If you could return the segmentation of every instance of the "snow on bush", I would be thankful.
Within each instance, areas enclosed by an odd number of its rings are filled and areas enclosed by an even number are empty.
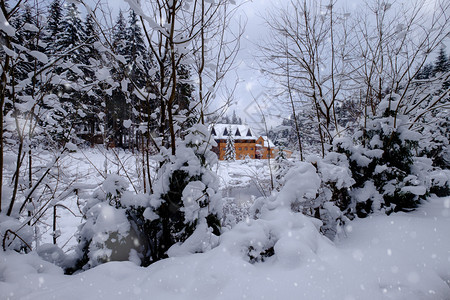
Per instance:
[[[32,244],[34,237],[33,228],[26,223],[28,222],[24,222],[15,217],[6,216],[6,214],[0,213],[0,241],[2,245],[3,250],[14,250],[20,252],[27,252],[32,250]]]
[[[127,213],[121,202],[121,196],[125,193],[128,186],[127,182],[117,174],[109,174],[106,178],[101,188],[94,192],[92,199],[89,200],[84,208],[84,214],[86,221],[80,227],[78,233],[78,238],[79,244],[76,251],[75,265],[68,268],[69,273],[81,268],[86,269],[111,260],[128,260],[131,249],[139,248],[140,242],[130,242],[128,239],[132,238],[137,239],[133,235]]]
[[[308,157],[307,160],[311,161],[316,167],[321,183],[315,203],[313,216],[322,220],[323,224],[321,228],[321,232],[330,239],[334,239],[337,233],[342,231],[342,227],[354,217],[354,204],[349,193],[351,187],[354,185],[355,181],[352,177],[347,157],[345,155],[333,152],[329,152],[323,159],[318,159],[314,160],[313,157]]]
[[[275,159],[275,167],[274,165],[275,173],[275,188],[279,191],[282,186],[284,185],[285,181],[285,177],[290,168],[293,167],[294,163],[293,161],[287,159],[285,152],[283,147],[279,147],[276,158]]]
[[[301,208],[314,199],[320,187],[321,181],[312,163],[301,162],[286,173],[285,184],[280,191],[267,198],[258,198],[251,210],[256,219],[248,219],[244,222],[239,223],[228,232],[223,235],[221,246],[252,263],[268,261],[276,262],[286,267],[294,267],[301,263],[313,258],[319,247],[330,242],[319,233],[322,222],[317,219],[305,216]]]
[[[399,103],[397,95],[393,94],[385,98],[379,105],[380,114],[367,119],[366,126],[355,133],[353,140],[347,138],[334,140],[333,151],[347,155],[349,165],[355,184],[351,187],[350,195],[356,202],[356,212],[359,217],[364,217],[373,212],[383,210],[388,214],[393,212],[414,210],[421,201],[427,197],[430,188],[429,175],[432,161],[416,157],[418,142],[420,135],[408,129],[409,125],[409,119],[397,111]]]
[[[151,197],[150,204],[146,214],[150,223],[152,243],[158,246],[153,250],[152,257],[155,261],[167,256],[166,251],[173,246],[179,249],[171,252],[179,254],[181,243],[185,242],[192,235],[206,234],[209,238],[202,239],[205,242],[210,240],[212,244],[200,247],[206,249],[214,246],[216,238],[212,235],[220,235],[220,220],[222,208],[220,198],[218,193],[219,183],[217,176],[211,169],[217,161],[217,156],[210,150],[215,142],[210,139],[210,134],[204,125],[198,124],[192,127],[184,140],[178,142],[175,157],[163,149],[162,156],[162,166],[158,172],[158,177],[154,184],[154,192]],[[200,252],[197,246],[190,247],[185,246],[181,248],[188,252]]]
[[[450,170],[444,170],[436,169],[438,170],[434,170],[429,173],[431,185],[430,192],[435,194],[440,197],[447,196],[450,194]]]
[[[223,205],[223,211],[222,226],[229,229],[233,227],[237,224],[246,220],[250,217],[250,209],[253,203],[249,200],[243,202],[237,203],[235,198],[231,197],[222,197]]]
[[[244,222],[239,223],[229,231],[223,234],[220,244],[220,248],[225,249],[233,255],[241,258],[251,263],[262,262],[270,262],[282,265],[284,267],[296,267],[301,263],[305,263],[309,259],[313,259],[315,254],[322,245],[329,244],[329,240],[323,237],[319,232],[319,228],[321,224],[320,220],[308,217],[300,213],[291,211],[289,207],[279,207],[276,209],[270,210],[262,209],[259,219],[254,220],[250,219]]]

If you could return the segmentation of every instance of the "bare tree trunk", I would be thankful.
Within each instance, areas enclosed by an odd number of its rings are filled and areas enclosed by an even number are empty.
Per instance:
[[[20,174],[19,174],[21,166],[22,156],[23,143],[23,139],[22,137],[19,143],[19,147],[17,157],[16,165],[16,169],[14,175],[14,179],[13,194],[10,203],[7,213],[7,216],[10,216],[12,212],[13,208],[16,198],[18,189],[18,185]]]
[[[152,180],[151,176],[150,159],[150,138],[147,138],[146,141],[146,153],[145,151],[146,157],[147,176],[148,177],[149,193],[152,194],[153,194]]]
[[[4,126],[3,128],[4,122],[4,107],[6,95],[6,91],[7,75],[9,67],[9,56],[6,57],[4,61],[3,73],[1,74],[0,89],[0,110],[1,108],[0,115],[0,214],[2,210],[2,200],[3,180],[3,176],[4,156],[4,141],[3,136]]]
[[[295,124],[296,135],[299,147],[300,157],[301,161],[303,161],[304,160],[302,148],[302,144],[299,127],[297,117],[296,111],[292,94],[292,90],[291,86],[290,77],[289,63],[288,59],[287,59],[286,63],[287,67],[287,73],[286,71],[287,77],[287,85],[290,103],[291,105],[292,113]],[[287,54],[286,58],[289,58]]]
[[[144,193],[147,193],[146,184],[146,178],[145,161],[145,152],[149,150],[144,149],[144,137],[145,136],[141,135],[141,147],[142,163],[142,167],[143,181],[143,185]]]
[[[199,86],[199,90],[200,112],[200,120],[201,124],[205,124],[204,115],[204,109],[203,88],[203,72],[205,64],[205,39],[204,24],[205,4],[205,0],[201,0],[201,19],[200,40],[201,54],[200,61],[200,65],[198,70]]]

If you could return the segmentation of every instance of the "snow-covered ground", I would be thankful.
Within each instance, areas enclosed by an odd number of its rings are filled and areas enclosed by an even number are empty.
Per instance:
[[[316,222],[305,216],[281,209],[258,220],[248,220],[228,229],[220,238],[220,245],[205,253],[173,257],[157,262],[146,268],[139,267],[132,262],[110,262],[72,276],[64,275],[62,269],[41,259],[35,252],[26,255],[0,251],[0,299],[234,299],[450,299],[450,198],[432,198],[413,213],[381,214],[350,222],[334,243],[318,233]],[[256,197],[266,196],[270,173],[268,162],[264,160],[221,162],[214,168],[220,179],[220,186],[224,199],[229,198],[238,205],[252,203]],[[72,154],[61,162],[66,177],[77,178],[77,183],[84,187],[86,195],[79,194],[80,204],[94,186],[100,186],[103,180],[101,173],[105,168],[105,152],[89,149]],[[76,242],[73,236],[81,220],[75,197],[72,195],[61,201],[78,216],[74,216],[67,210],[59,207],[57,225],[61,233],[57,243],[67,253]],[[117,157],[110,152],[107,156],[108,169],[137,178],[136,161],[137,157],[130,153],[120,152]],[[42,238],[40,243],[52,243],[50,210],[41,227]],[[251,264],[249,246],[256,254],[273,245],[276,254]]]
[[[146,268],[139,267],[130,262],[110,262],[76,275],[67,276],[57,267],[40,259],[35,253],[24,255],[0,252],[0,299],[7,299],[164,299],[450,299],[450,197],[433,199],[425,203],[415,212],[394,214],[390,216],[378,215],[352,222],[346,229],[346,236],[334,245],[325,238],[312,235],[303,235],[303,242],[316,244],[307,248],[315,251],[302,251],[285,261],[281,256],[262,262],[251,264],[229,247],[237,234],[231,231],[223,235],[221,244],[209,252],[162,260]],[[242,234],[250,224],[244,224],[239,229]]]

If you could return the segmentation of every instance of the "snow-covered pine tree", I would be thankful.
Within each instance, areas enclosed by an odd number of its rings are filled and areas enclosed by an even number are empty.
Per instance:
[[[236,115],[236,111],[234,109],[233,112],[231,120],[231,124],[238,124],[236,125],[242,124],[242,120]]]
[[[320,230],[324,235],[333,240],[342,230],[349,220],[353,219],[355,215],[355,203],[349,194],[350,189],[355,183],[349,168],[349,162],[346,155],[330,151],[324,158],[318,158],[311,162],[316,169],[318,174],[321,179],[321,183],[315,200],[309,205],[312,211],[310,216],[320,219],[323,223]],[[341,139],[344,143],[346,139]],[[310,156],[307,160],[311,160]]]
[[[144,38],[142,33],[142,29],[139,25],[139,20],[137,15],[132,9],[129,15],[128,22],[125,33],[125,43],[123,51],[128,64],[128,75],[139,88],[142,88],[145,84],[146,77],[144,77],[148,72],[150,68],[150,61],[147,49],[144,42]]]
[[[59,34],[61,23],[63,17],[61,4],[61,0],[53,0],[51,3],[49,11],[48,11],[45,41],[47,43],[46,48],[46,53],[53,54],[57,52],[56,47],[57,49],[57,42],[56,44],[57,39],[55,37]]]
[[[421,128],[421,133],[423,137],[419,143],[421,155],[431,158],[433,162],[433,166],[443,169],[450,169],[450,115],[449,111],[445,109],[435,115],[424,119],[423,124],[420,124]]]
[[[19,81],[27,79],[29,73],[32,72],[35,67],[35,58],[28,53],[31,51],[44,51],[40,45],[41,33],[38,27],[36,16],[37,12],[32,9],[32,7],[27,4],[20,10],[21,14],[14,22],[17,29],[14,42],[26,48],[29,51],[22,51],[22,58],[18,58],[17,63],[14,69],[14,79]],[[37,61],[38,65],[43,63]]]
[[[112,30],[112,40],[113,44],[112,44],[114,52],[117,54],[121,55],[125,55],[124,49],[125,45],[126,37],[126,21],[123,15],[123,14],[122,10],[119,10],[119,13],[116,22],[113,27]]]
[[[72,3],[65,5],[65,13],[60,23],[60,28],[56,35],[56,39],[55,44],[57,45],[56,52],[61,53],[69,52],[68,58],[70,62],[75,63],[80,59],[82,54],[82,49],[78,48],[86,39],[84,33],[83,23],[80,18],[80,14],[77,6],[73,1]]]
[[[212,171],[212,166],[217,162],[217,156],[210,150],[214,141],[209,140],[209,132],[204,125],[198,124],[193,126],[184,141],[177,142],[177,156],[168,155],[170,150],[166,150],[165,161],[158,173],[158,178],[155,183],[154,191],[150,205],[144,213],[145,218],[150,221],[149,234],[152,240],[153,249],[152,254],[153,262],[165,257],[169,249],[169,255],[176,255],[182,252],[188,252],[192,253],[201,252],[212,247],[217,242],[215,237],[220,234],[221,203],[218,193],[217,177]]]
[[[435,76],[439,74],[440,73],[444,73],[448,71],[449,65],[449,60],[446,54],[444,46],[441,46],[439,50],[439,52],[434,64],[433,72],[433,76]]]
[[[277,156],[276,156],[275,160],[278,164],[278,162],[282,162],[287,159],[286,154],[284,150],[284,148],[281,144],[278,148]]]
[[[147,121],[154,110],[155,106],[149,105],[149,102],[155,102],[146,95],[150,89],[150,84],[153,79],[151,60],[145,44],[139,19],[135,12],[131,9],[127,23],[121,11],[120,12],[113,31],[113,44],[115,52],[123,57],[126,63],[116,63],[111,74],[119,85],[113,91],[112,97],[107,105],[107,114],[108,124],[116,146],[124,146],[124,140],[130,140],[131,128],[123,126],[125,121],[134,123]]]
[[[105,79],[105,73],[109,72],[109,64],[106,63],[106,58],[98,51],[97,46],[99,42],[99,37],[97,27],[94,18],[91,14],[87,14],[83,28],[84,46],[82,47],[83,53],[81,60],[80,68],[84,75],[80,80],[84,83],[80,89],[80,98],[81,108],[83,117],[79,116],[82,124],[80,124],[88,139],[89,136],[91,146],[94,142],[94,136],[104,124],[103,109],[102,103],[107,96],[108,90],[113,81]]]
[[[225,152],[224,159],[227,161],[235,161],[236,157],[236,153],[234,140],[233,133],[231,127],[232,126],[229,126],[227,132],[228,133],[227,138]]]
[[[433,166],[447,170],[450,166],[450,152],[449,148],[450,134],[448,129],[450,125],[450,113],[447,104],[450,99],[450,95],[446,94],[450,85],[450,72],[449,60],[441,47],[437,58],[434,64],[434,69],[436,72],[431,73],[432,65],[430,64],[424,67],[419,73],[423,74],[427,72],[428,76],[424,76],[418,79],[415,83],[417,86],[417,90],[412,102],[414,110],[412,110],[414,115],[412,127],[417,131],[421,133],[422,137],[419,142],[419,154],[433,159]]]
[[[126,108],[126,104],[131,102],[129,90],[131,85],[130,79],[127,77],[128,63],[125,57],[126,51],[126,39],[127,23],[123,15],[122,9],[120,10],[115,24],[112,29],[112,44],[114,53],[118,55],[121,59],[117,60],[111,59],[112,65],[110,73],[114,81],[118,84],[112,91],[111,96],[106,98],[107,100],[105,104],[106,120],[105,137],[118,144],[121,139],[119,134],[116,133],[123,128],[123,121],[128,119],[128,111]]]
[[[125,30],[125,42],[123,50],[127,63],[127,78],[131,81],[127,88],[130,94],[126,101],[127,105],[122,110],[124,120],[130,120],[134,122],[144,123],[148,123],[147,130],[151,131],[156,125],[154,120],[150,117],[157,107],[156,102],[149,94],[154,89],[152,86],[154,78],[153,67],[150,54],[144,41],[142,29],[138,15],[131,9],[128,18],[127,26]],[[124,127],[122,130],[124,135],[130,135],[130,130]]]
[[[365,127],[354,134],[357,145],[346,139],[337,141],[334,145],[334,151],[346,154],[355,184],[352,187],[350,194],[356,201],[356,212],[359,217],[364,217],[377,210],[384,209],[388,215],[393,212],[414,210],[421,201],[428,195],[429,189],[421,175],[415,172],[413,166],[418,145],[419,135],[408,129],[409,121],[407,117],[398,112],[398,94],[387,95],[378,107],[380,115],[369,118]]]
[[[54,55],[64,55],[63,59],[59,60],[55,66],[55,77],[52,81],[53,87],[53,93],[58,96],[60,110],[57,114],[58,122],[62,124],[61,128],[67,128],[78,127],[84,125],[82,119],[86,116],[87,108],[85,108],[80,100],[85,92],[81,91],[85,84],[84,80],[87,75],[82,68],[83,61],[85,58],[82,46],[86,39],[84,33],[84,28],[77,5],[73,2],[64,6],[64,15],[60,23],[59,30],[54,39]],[[65,135],[58,132],[53,132],[52,134],[56,139],[60,139]]]
[[[423,68],[417,73],[416,78],[417,79],[423,80],[424,79],[428,79],[433,76],[433,64],[429,63],[430,64],[425,64]]]
[[[284,150],[284,146],[280,145],[279,144],[277,154],[275,158],[275,180],[276,184],[275,188],[279,191],[283,185],[284,183],[284,178],[287,173],[292,166],[294,166],[292,162],[288,160],[286,154]]]
[[[191,105],[196,102],[193,96],[194,88],[191,79],[191,68],[187,65],[180,64],[178,68],[177,73],[179,75],[179,79],[177,83],[176,94],[174,104],[174,114],[176,121],[177,128],[179,128],[179,135],[183,137],[189,133],[189,128],[191,128],[194,124],[198,123],[199,118],[199,114],[197,109]]]

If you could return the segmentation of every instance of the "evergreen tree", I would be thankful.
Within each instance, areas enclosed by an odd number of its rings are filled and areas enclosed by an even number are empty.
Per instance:
[[[234,110],[233,109],[233,114],[231,120],[231,124],[242,124],[242,122],[241,118],[236,115],[236,111]]]
[[[135,12],[132,9],[129,16],[128,25],[125,32],[125,43],[123,51],[125,57],[128,64],[128,70],[129,76],[140,89],[145,85],[145,78],[150,68],[150,62],[144,40],[141,27],[139,25],[139,20]]]
[[[287,173],[289,170],[293,165],[287,158],[286,154],[282,145],[279,145],[277,154],[275,158],[275,180],[276,184],[275,188],[278,190],[282,189],[281,188],[284,184],[284,178]]]
[[[60,33],[61,29],[60,27],[63,16],[62,13],[61,0],[53,0],[50,6],[49,12],[48,13],[48,17],[45,40],[47,44],[46,52],[51,54],[56,52],[56,48],[57,44],[54,42],[56,41],[55,37]]]
[[[58,119],[63,124],[62,128],[76,128],[84,125],[84,119],[89,111],[89,108],[83,103],[82,98],[85,96],[86,90],[90,90],[91,86],[86,86],[86,77],[89,77],[85,63],[87,61],[86,56],[86,48],[81,47],[86,40],[84,28],[76,3],[71,3],[64,6],[64,16],[61,21],[59,30],[54,38],[54,46],[49,50],[57,55],[68,54],[55,65],[55,71],[56,75],[53,82],[60,82],[53,86],[53,93],[57,95],[62,109],[58,114]],[[61,134],[55,133],[59,136]]]
[[[177,83],[176,95],[174,103],[176,108],[174,115],[177,115],[177,124],[181,129],[181,136],[184,136],[189,132],[184,129],[189,128],[198,122],[199,115],[196,111],[191,109],[191,104],[195,101],[193,96],[194,90],[194,86],[190,80],[190,70],[189,66],[183,65],[181,64],[178,68],[177,74],[179,75],[179,79]]]
[[[228,128],[228,133],[226,145],[225,154],[225,160],[230,161],[235,161],[236,157],[236,153],[235,148],[234,139],[231,127],[230,125]]]
[[[66,11],[63,19],[60,24],[60,30],[57,32],[55,44],[56,44],[56,52],[62,53],[67,52],[71,49],[69,57],[73,63],[78,62],[83,53],[81,49],[75,49],[79,46],[86,40],[84,33],[83,23],[80,18],[80,14],[77,5],[74,3],[72,3],[67,5],[65,9]]]
[[[444,110],[444,111],[437,113],[436,116],[428,120],[423,121],[421,134],[423,138],[420,141],[421,150],[420,154],[428,157],[433,160],[433,165],[442,169],[450,169],[450,115],[448,110]]]
[[[221,118],[221,123],[226,124],[231,124],[230,119],[228,116],[229,115],[226,115]]]
[[[120,11],[119,9],[119,14],[116,22],[113,28],[113,47],[115,52],[120,55],[125,55],[126,30],[126,22],[121,9]]]
[[[413,164],[418,145],[418,136],[407,129],[408,118],[395,111],[398,104],[394,94],[393,97],[382,101],[379,108],[382,113],[380,116],[375,116],[368,120],[366,127],[355,133],[359,145],[354,146],[352,141],[340,140],[333,145],[336,152],[345,154],[348,159],[352,176],[355,181],[351,193],[356,200],[356,212],[359,217],[364,217],[376,210],[384,209],[388,213],[402,211],[409,211],[415,209],[426,196],[428,192],[426,185],[413,171]],[[340,207],[342,211],[350,207]]]
[[[80,101],[83,107],[84,115],[81,119],[83,130],[83,132],[89,134],[85,137],[90,140],[92,146],[94,142],[94,137],[96,133],[100,132],[100,125],[104,124],[103,115],[103,108],[102,103],[106,95],[104,91],[108,89],[110,85],[103,82],[99,82],[98,74],[97,73],[100,69],[104,71],[107,67],[104,59],[97,49],[96,44],[99,40],[97,26],[93,18],[90,14],[87,14],[83,27],[84,31],[83,35],[85,39],[83,42],[85,45],[82,49],[84,54],[80,58],[81,63],[80,66],[84,76],[79,79],[83,81],[83,85],[80,90]]]
[[[124,57],[126,64],[119,63],[115,65],[112,71],[112,75],[115,81],[119,84],[113,91],[111,99],[107,104],[108,118],[108,126],[112,132],[115,145],[123,147],[125,138],[131,139],[130,135],[132,131],[124,126],[124,121],[131,120],[133,123],[149,121],[149,116],[153,113],[155,106],[150,104],[148,99],[144,99],[136,94],[143,91],[148,92],[149,82],[153,79],[150,73],[151,67],[151,63],[144,40],[138,17],[132,9],[129,16],[127,23],[121,10],[113,30],[113,44],[115,52]]]
[[[124,61],[119,62],[112,59],[113,64],[111,71],[111,75],[114,81],[118,84],[113,90],[111,95],[106,103],[106,125],[107,136],[111,137],[116,145],[120,145],[122,138],[120,132],[123,131],[123,121],[127,119],[128,113],[127,104],[131,103],[129,92],[129,85],[131,85],[127,76],[126,77],[127,67],[127,61],[123,62]],[[112,31],[113,49],[116,54],[121,55],[125,60],[126,48],[126,30],[127,26],[126,21],[121,10],[120,10],[117,20]]]
[[[444,73],[448,71],[448,69],[449,61],[445,52],[444,46],[441,46],[439,52],[438,56],[434,64],[433,74],[435,75],[439,73]]]
[[[29,73],[33,70],[34,66],[34,59],[26,52],[35,50],[39,50],[37,46],[39,37],[37,31],[31,30],[30,26],[36,26],[36,19],[31,7],[27,4],[26,4],[20,18],[19,17],[15,23],[15,25],[18,29],[16,33],[16,38],[15,42],[20,45],[25,47],[28,50],[22,55],[24,55],[15,68],[15,80],[23,80],[27,78]]]
[[[426,64],[418,73],[416,76],[416,79],[422,80],[424,79],[428,79],[432,77],[433,75],[433,68],[434,70],[433,64],[429,63],[431,64]]]

